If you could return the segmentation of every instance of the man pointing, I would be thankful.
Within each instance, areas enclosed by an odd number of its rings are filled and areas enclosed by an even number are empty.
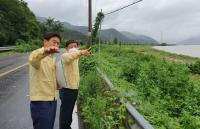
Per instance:
[[[53,53],[58,53],[59,51],[59,46],[61,39],[61,38],[58,34],[51,32],[44,34],[43,45],[43,47],[36,50],[31,53],[29,57],[29,72],[30,94],[30,106],[31,116],[33,121],[33,125],[34,129],[53,129],[56,114],[57,98],[57,92],[56,71],[56,66],[55,57],[53,57]]]

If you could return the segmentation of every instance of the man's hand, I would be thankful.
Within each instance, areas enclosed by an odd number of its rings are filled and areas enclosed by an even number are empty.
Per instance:
[[[53,46],[44,46],[44,49],[45,53],[59,53],[60,51],[61,50],[57,47]]]
[[[89,56],[91,53],[91,46],[90,48],[83,50],[81,50],[81,55],[85,56]]]

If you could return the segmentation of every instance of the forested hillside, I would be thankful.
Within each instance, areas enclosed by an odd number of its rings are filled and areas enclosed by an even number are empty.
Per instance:
[[[0,42],[0,46],[14,45],[17,39],[21,39],[25,41],[26,41],[40,37],[41,33],[40,25],[37,21],[35,16],[30,10],[27,6],[27,3],[22,0],[0,0]]]

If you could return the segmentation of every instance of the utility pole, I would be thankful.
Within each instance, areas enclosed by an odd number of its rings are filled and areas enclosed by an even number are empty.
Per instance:
[[[88,0],[88,46],[91,47],[92,45],[92,0]]]

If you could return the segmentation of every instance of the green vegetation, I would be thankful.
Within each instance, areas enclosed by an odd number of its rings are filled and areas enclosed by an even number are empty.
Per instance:
[[[16,51],[19,52],[24,52],[31,51],[38,48],[39,47],[41,47],[42,41],[40,41],[44,33],[50,31],[58,32],[59,33],[64,31],[64,27],[62,23],[58,21],[57,21],[53,18],[48,18],[45,23],[41,23],[37,21],[35,16],[28,7],[26,2],[22,0],[14,0],[10,1],[6,0],[0,0],[0,38],[1,42],[0,46],[5,46],[16,45],[17,47]]]
[[[101,48],[101,52],[100,56],[96,53],[94,53],[94,58],[97,59],[97,64],[108,76],[114,84],[114,88],[115,94],[109,93],[112,97],[116,97],[117,95],[125,97],[129,102],[136,102],[136,107],[141,114],[157,129],[196,129],[200,128],[200,107],[199,103],[200,89],[200,81],[198,78],[194,78],[190,70],[184,62],[190,61],[192,62],[198,59],[180,56],[173,56],[169,54],[152,49],[150,46],[142,46],[132,45],[128,46],[108,45],[103,45]],[[83,108],[83,116],[85,121],[90,128],[94,127],[93,123],[100,120],[105,117],[103,112],[109,111],[109,108],[115,108],[115,106],[108,104],[107,110],[99,109],[101,107],[107,107],[102,103],[107,103],[107,98],[104,101],[95,96],[104,96],[104,92],[99,87],[104,85],[99,82],[93,80],[98,80],[94,74],[86,73],[82,78],[80,93],[80,98],[84,99],[82,106]],[[102,115],[95,115],[98,111],[102,111]],[[118,117],[114,115],[113,119]],[[177,63],[177,59],[180,63]],[[93,49],[95,52],[96,48]]]
[[[39,24],[36,20],[35,16],[34,15],[27,6],[27,3],[22,0],[14,0],[10,1],[6,0],[0,0],[0,38],[1,42],[0,46],[15,45],[15,43],[17,39],[21,39],[25,41],[29,41],[27,40],[32,39],[39,38],[40,36],[41,31],[39,25]]]
[[[0,57],[3,56],[7,56],[16,54],[16,52],[12,51],[2,51],[4,52],[0,52]]]
[[[152,49],[150,45],[149,46],[147,45],[139,45],[134,47],[134,51],[138,52],[136,53],[147,54],[155,56],[160,59],[165,59],[169,61],[180,63],[193,63],[199,60],[198,58],[195,58],[187,56],[174,54],[162,51],[156,49]]]
[[[20,39],[19,38],[16,42],[16,48],[17,46],[16,51],[19,52],[27,52],[32,51],[38,48],[42,47],[42,40],[40,39],[30,39],[25,42],[24,40]],[[58,21],[57,22],[54,18],[50,18],[44,23],[40,23],[41,29],[43,33],[48,32],[56,32],[60,33],[60,32],[64,31],[64,28],[62,24]],[[61,47],[64,47],[65,46],[65,42],[62,42],[65,40],[61,41]]]
[[[85,128],[90,129],[124,129],[124,122],[125,116],[124,118],[125,109],[124,105],[120,103],[120,98],[118,92],[114,91],[107,91],[103,82],[100,77],[96,71],[96,62],[95,58],[92,56],[89,58],[83,58],[79,61],[81,61],[80,65],[81,75],[81,84],[79,92],[78,102],[80,107],[81,107],[81,114],[84,120],[84,124]]]
[[[64,31],[64,27],[62,23],[61,22],[56,20],[53,18],[49,17],[44,23],[40,23],[42,31],[44,32],[42,33],[47,32],[58,32],[59,33]]]
[[[32,51],[42,46],[42,42],[39,40],[31,40],[28,42],[26,42],[22,40],[18,39],[16,42],[16,47],[15,51],[18,52],[27,52]]]
[[[188,63],[188,67],[193,74],[200,74],[200,61],[196,61],[196,62],[192,64],[193,63],[189,64]]]
[[[136,102],[136,106],[139,112],[157,129],[200,129],[200,78],[198,74],[200,73],[200,63],[199,59],[162,52],[151,48],[151,46],[135,45],[128,45],[124,46],[119,43],[121,45],[105,45],[101,46],[101,53],[99,56],[96,47],[93,48],[94,55],[89,58],[82,58],[80,61],[81,79],[81,83],[78,102],[81,108],[85,126],[88,129],[124,129],[125,109],[124,105],[120,101],[121,96],[132,102]],[[35,15],[30,10],[27,5],[27,3],[22,0],[14,0],[10,1],[6,0],[0,0],[0,38],[1,42],[0,46],[17,45],[16,52],[28,52],[41,47],[42,43],[41,39],[42,35],[45,31],[54,31],[61,32],[65,31],[62,24],[53,18],[49,18],[46,22],[42,23],[37,22]],[[95,68],[97,66],[106,73],[116,87],[111,91],[107,91],[104,83],[98,75]],[[93,41],[97,40],[97,34],[99,27],[99,25],[103,18],[103,14],[99,12],[93,30],[94,37]],[[11,54],[14,52],[6,52],[4,53],[0,53],[0,55]],[[114,43],[118,44],[118,39],[114,38]],[[61,46],[65,46],[65,42],[62,42]],[[62,34],[64,35],[68,33],[67,32]],[[73,37],[76,32],[73,32]]]
[[[95,23],[93,27],[92,34],[92,39],[93,43],[96,43],[98,40],[97,41],[98,37],[97,39],[98,32],[100,25],[102,22],[104,18],[104,14],[102,12],[98,12],[100,13],[97,13],[97,16],[95,20]]]

